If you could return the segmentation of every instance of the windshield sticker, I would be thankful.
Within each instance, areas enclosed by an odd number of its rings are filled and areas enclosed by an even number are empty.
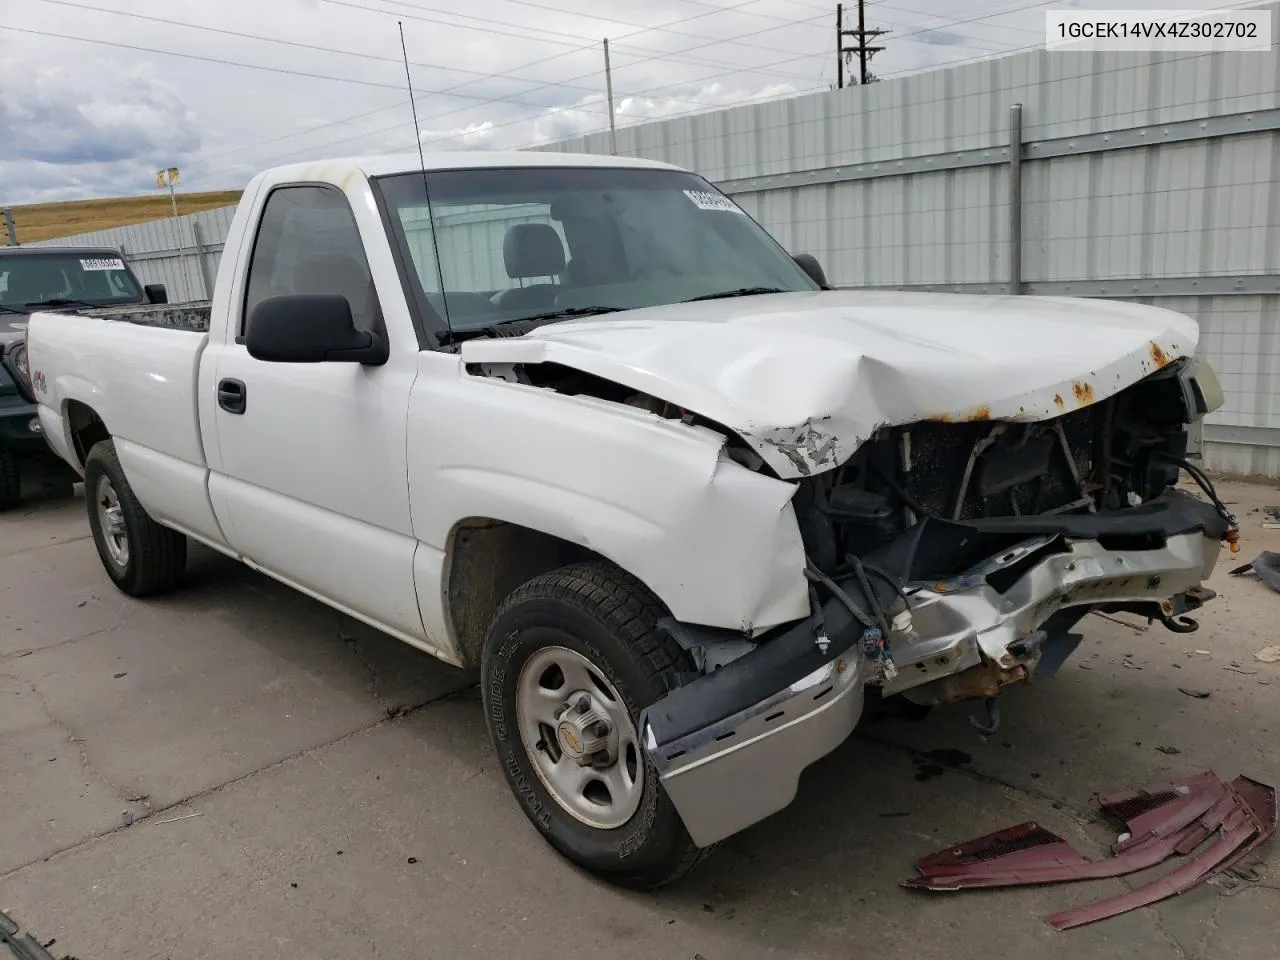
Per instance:
[[[710,191],[684,190],[685,195],[700,209],[732,212],[745,215],[745,212],[725,196]]]
[[[123,262],[120,258],[97,258],[93,259],[80,259],[80,264],[83,271],[122,271],[126,269]]]

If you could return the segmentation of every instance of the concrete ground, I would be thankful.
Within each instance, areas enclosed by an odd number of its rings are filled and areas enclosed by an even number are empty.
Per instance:
[[[61,956],[93,960],[160,958],[575,958],[747,960],[766,957],[859,957],[958,960],[1181,957],[1274,960],[1280,938],[1280,871],[1273,841],[1258,851],[1251,880],[1228,879],[1152,908],[1062,934],[1042,922],[1045,914],[1122,890],[1120,881],[1007,891],[920,895],[897,887],[916,858],[940,846],[1026,819],[1040,820],[1091,855],[1102,855],[1113,833],[1093,812],[1093,793],[1207,769],[1280,783],[1280,665],[1254,660],[1256,650],[1280,642],[1280,594],[1224,571],[1268,548],[1280,551],[1280,531],[1265,531],[1259,507],[1280,502],[1277,488],[1226,484],[1222,493],[1243,520],[1242,552],[1222,562],[1212,584],[1221,594],[1192,637],[1089,617],[1089,638],[1054,681],[1006,694],[1003,731],[986,741],[967,727],[964,707],[941,709],[919,724],[888,720],[869,726],[807,773],[791,808],[726,843],[695,875],[656,896],[618,892],[571,868],[540,841],[509,795],[488,744],[472,680],[223,558],[193,550],[189,585],[173,596],[143,604],[116,593],[99,566],[79,501],[51,501],[0,518],[0,906]],[[1178,688],[1209,690],[1209,699],[1193,699]]]

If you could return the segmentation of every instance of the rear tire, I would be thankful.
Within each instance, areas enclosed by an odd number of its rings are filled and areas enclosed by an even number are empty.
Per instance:
[[[182,579],[186,565],[187,537],[155,522],[141,506],[128,483],[111,440],[103,440],[94,445],[85,462],[84,493],[91,531],[103,566],[117,587],[129,596],[140,597],[167,592]]]
[[[14,509],[21,503],[20,473],[17,458],[9,447],[0,445],[0,511]]]
[[[643,746],[639,730],[639,712],[678,684],[680,672],[694,669],[686,652],[656,624],[665,612],[658,600],[635,578],[603,562],[571,565],[531,579],[506,598],[489,629],[481,662],[482,692],[487,726],[503,771],[524,812],[552,847],[576,864],[609,881],[634,890],[652,889],[679,879],[711,851],[695,847]]]

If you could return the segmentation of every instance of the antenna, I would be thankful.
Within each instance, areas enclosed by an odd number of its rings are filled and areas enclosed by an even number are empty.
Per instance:
[[[414,97],[402,21],[397,21],[398,28],[406,74],[406,78],[415,131],[415,140],[417,144],[421,168],[423,173],[425,186],[425,162]]]
[[[413,90],[402,21],[397,21],[412,114],[419,157],[423,188],[423,198],[427,205],[427,225],[432,226],[427,173]],[[435,279],[443,297],[445,289],[439,255],[439,243],[435,230],[431,228],[430,236],[435,269]],[[449,340],[444,342],[454,342],[451,322],[449,317],[446,297],[446,303],[439,314],[449,335]],[[425,285],[419,276],[419,284],[425,294]],[[426,304],[426,310],[434,309]]]

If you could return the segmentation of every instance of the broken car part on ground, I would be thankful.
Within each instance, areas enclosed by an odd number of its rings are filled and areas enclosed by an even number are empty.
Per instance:
[[[1187,633],[1225,541],[1235,547],[1236,523],[1190,455],[1187,427],[1224,402],[1191,318],[1125,301],[832,290],[812,258],[790,256],[730,199],[690,172],[636,158],[491,153],[336,160],[274,168],[253,178],[236,209],[211,303],[32,314],[27,330],[30,379],[47,442],[84,477],[89,521],[104,569],[122,591],[140,597],[175,587],[192,537],[450,663],[479,670],[487,727],[512,792],[542,837],[578,864],[630,887],[660,886],[691,868],[714,843],[787,806],[806,767],[844,741],[859,722],[868,692],[916,707],[975,699],[974,726],[994,733],[1002,689],[1054,673],[1081,638],[1075,626],[1090,611],[1131,611]],[[1183,470],[1201,486],[1206,500],[1175,488]],[[433,239],[465,222],[467,244]]]
[[[904,887],[939,891],[1036,885],[1127,876],[1154,867],[1176,854],[1189,857],[1177,868],[1145,885],[1047,918],[1057,929],[1068,929],[1117,915],[1179,894],[1235,866],[1276,831],[1277,819],[1275,788],[1242,776],[1227,784],[1210,772],[1099,798],[1099,807],[1126,826],[1112,846],[1112,857],[1088,861],[1062,839],[1037,823],[1028,822],[945,849],[917,861],[918,876],[902,882]]]

